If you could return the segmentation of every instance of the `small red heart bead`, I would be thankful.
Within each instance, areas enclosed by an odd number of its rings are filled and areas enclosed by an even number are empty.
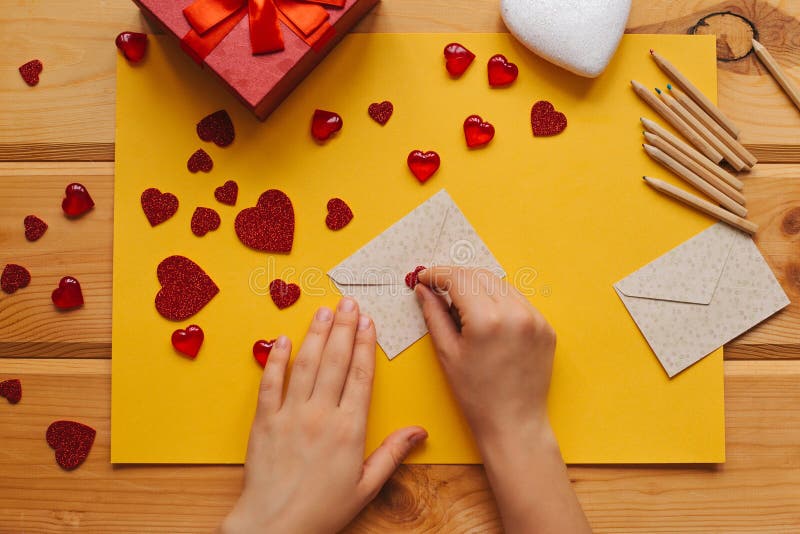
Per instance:
[[[418,277],[419,272],[427,268],[424,266],[417,266],[414,270],[406,274],[405,279],[405,283],[412,291],[419,282]]]
[[[199,171],[210,172],[213,167],[213,161],[209,154],[202,149],[197,149],[190,157],[187,162],[187,168],[190,172],[195,173]]]
[[[57,308],[64,310],[74,309],[83,305],[84,303],[81,287],[77,279],[70,276],[66,276],[61,279],[57,288],[52,293],[51,297],[52,301]]]
[[[319,141],[324,141],[328,139],[342,128],[343,124],[342,118],[337,113],[318,109],[316,109],[312,118],[311,133],[314,138]]]
[[[210,231],[213,231],[219,228],[221,221],[219,214],[211,208],[197,207],[192,217],[190,226],[193,234],[199,237],[203,236]]]
[[[326,217],[326,224],[329,229],[334,230],[339,230],[345,227],[353,218],[353,213],[349,206],[341,198],[333,198],[328,201],[327,206],[328,213]]]
[[[270,284],[269,288],[271,297],[273,301],[280,310],[288,307],[295,303],[299,299],[301,292],[300,287],[296,284],[292,283],[288,284],[280,279],[275,279]]]
[[[196,357],[200,349],[204,339],[204,335],[203,331],[199,326],[192,324],[183,329],[178,329],[173,332],[171,338],[171,343],[176,350],[192,359]]]
[[[501,54],[493,55],[489,60],[487,66],[489,85],[495,87],[509,85],[517,79],[518,73],[518,68],[516,64],[508,62],[505,56]]]
[[[281,191],[272,189],[261,194],[255,207],[247,208],[239,212],[235,220],[235,231],[241,242],[251,248],[262,251],[286,253],[291,252],[295,227],[295,219],[293,207],[291,201],[287,195]]]
[[[481,117],[477,115],[470,115],[464,122],[463,127],[467,145],[471,148],[485,145],[493,139],[495,132],[493,125],[483,121]]]
[[[201,310],[219,292],[219,288],[205,271],[190,259],[183,256],[173,255],[163,260],[157,267],[157,278],[162,286],[155,298],[155,305],[158,312],[165,318],[176,321],[181,321],[189,318]]]
[[[27,240],[32,242],[36,241],[42,237],[48,228],[48,226],[46,222],[34,215],[27,215],[24,219],[25,236]]]
[[[148,188],[142,194],[140,199],[143,210],[151,226],[155,226],[164,222],[172,217],[176,212],[179,206],[178,198],[173,193],[161,193],[157,188]]]
[[[21,381],[18,379],[11,379],[0,382],[0,397],[6,398],[10,404],[16,404],[21,400],[22,394]]]
[[[30,86],[36,86],[39,82],[39,75],[43,69],[43,65],[41,61],[37,59],[34,59],[22,65],[18,69],[23,80]]]
[[[460,77],[470,65],[475,58],[474,54],[462,45],[458,43],[449,43],[444,49],[444,56],[446,61],[445,65],[448,72],[452,77]]]
[[[216,188],[214,194],[215,198],[221,203],[232,206],[235,205],[238,197],[238,183],[232,180],[228,180],[223,185]]]
[[[116,36],[115,43],[117,47],[129,61],[136,63],[142,60],[146,52],[148,43],[147,35],[143,33],[125,31]]]
[[[65,190],[65,197],[62,201],[62,211],[69,217],[78,217],[84,214],[93,208],[95,204],[88,191],[81,183],[70,183]]]
[[[55,450],[55,457],[59,466],[66,470],[72,470],[83,464],[91,449],[97,432],[87,425],[72,421],[55,421],[48,428],[46,434],[46,440],[49,446]]]
[[[567,126],[567,118],[563,113],[556,111],[552,103],[545,101],[538,101],[532,106],[531,113],[531,123],[534,136],[550,136],[555,135],[563,131]]]
[[[369,116],[381,125],[385,125],[391,117],[393,113],[393,104],[389,101],[382,101],[384,102],[370,104],[368,111]]]
[[[222,109],[211,114],[203,118],[196,126],[197,133],[201,140],[206,141],[211,141],[220,147],[225,147],[229,145],[234,141],[235,135],[234,127],[231,119],[226,110]]]
[[[0,277],[0,287],[6,294],[11,294],[20,289],[27,287],[31,280],[31,276],[28,270],[23,266],[15,264],[7,264],[4,268],[2,274]]]
[[[276,340],[272,339],[273,340],[259,340],[254,343],[252,350],[255,361],[263,368],[265,367],[270,353]]]
[[[440,167],[440,156],[434,151],[423,152],[419,150],[415,150],[408,154],[407,162],[408,166],[416,178],[422,183],[426,182]]]

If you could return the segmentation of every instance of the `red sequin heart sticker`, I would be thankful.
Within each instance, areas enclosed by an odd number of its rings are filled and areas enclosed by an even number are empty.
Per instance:
[[[475,58],[474,54],[462,45],[458,43],[449,43],[444,49],[445,65],[446,69],[451,76],[456,77],[461,76],[470,65]]]
[[[36,241],[42,237],[48,228],[48,226],[46,222],[34,215],[29,215],[25,217],[23,224],[24,226],[26,239],[31,242]]]
[[[265,367],[270,353],[276,340],[272,339],[273,340],[259,340],[254,343],[252,350],[255,361],[263,368]]]
[[[171,338],[171,343],[176,350],[192,359],[196,357],[200,349],[204,339],[204,334],[202,329],[198,326],[193,324],[186,327],[186,329],[178,329],[173,332]]]
[[[128,61],[136,63],[142,60],[146,52],[148,43],[147,35],[143,33],[126,31],[120,33],[115,40],[115,45],[123,54]]]
[[[228,180],[223,185],[216,188],[214,194],[217,201],[224,204],[233,206],[235,205],[238,197],[238,183],[232,180]]]
[[[393,104],[389,101],[384,101],[380,103],[372,103],[368,108],[368,113],[371,118],[381,125],[385,125],[391,117],[394,109]]]
[[[157,188],[148,188],[142,194],[140,199],[142,207],[147,219],[151,226],[155,226],[164,222],[172,217],[176,212],[179,206],[178,198],[173,193],[161,193]]]
[[[43,69],[43,65],[41,61],[37,59],[34,59],[22,65],[18,69],[23,80],[30,86],[36,86],[39,82],[39,75]]]
[[[406,274],[405,279],[405,283],[412,291],[419,282],[418,277],[419,272],[427,268],[424,266],[417,266],[414,270]]]
[[[18,379],[11,379],[0,382],[0,397],[6,398],[10,404],[16,404],[21,400],[22,394],[21,381]]]
[[[214,210],[210,208],[198,207],[193,214],[191,221],[191,230],[194,235],[201,237],[210,231],[216,230],[219,228],[221,221],[219,214]]]
[[[490,86],[495,87],[505,86],[511,84],[517,79],[518,73],[518,68],[516,64],[508,62],[505,56],[501,54],[497,54],[490,58],[487,65],[488,79]]]
[[[295,225],[294,211],[291,201],[287,195],[281,191],[272,189],[263,193],[259,198],[256,206],[242,210],[237,216],[235,222],[235,231],[241,242],[251,248],[262,251],[289,253],[292,248]]]
[[[275,279],[270,284],[269,288],[271,297],[273,301],[279,309],[284,309],[292,305],[299,299],[301,292],[300,287],[296,284],[292,283],[288,284],[280,279]]]
[[[234,127],[231,119],[226,110],[222,109],[211,114],[203,118],[196,126],[197,133],[201,140],[206,141],[210,141],[220,147],[227,147],[234,141],[235,135]]]
[[[465,120],[463,125],[464,133],[467,145],[471,148],[482,146],[490,142],[494,138],[495,130],[492,124],[483,121],[481,117],[477,115],[471,115]]]
[[[407,163],[409,168],[419,182],[424,183],[440,168],[440,156],[434,151],[425,152],[418,150],[414,150],[407,156]]]
[[[213,161],[209,154],[202,149],[197,149],[190,157],[187,162],[187,168],[190,172],[195,173],[199,171],[208,172],[212,170],[213,166]]]
[[[162,316],[173,321],[181,321],[189,318],[206,306],[219,291],[218,287],[202,268],[191,260],[183,256],[173,255],[163,260],[157,267],[157,278],[162,287],[155,297],[155,307]]]
[[[64,310],[68,310],[81,307],[84,303],[81,287],[77,279],[70,276],[66,276],[61,279],[57,288],[52,291],[51,300],[58,309]]]
[[[342,118],[337,113],[318,109],[316,109],[312,118],[311,133],[314,138],[319,141],[324,141],[328,139],[342,128],[343,124]]]
[[[92,447],[96,434],[94,429],[78,422],[61,420],[53,422],[48,428],[46,434],[46,440],[49,446],[55,450],[55,457],[59,466],[66,470],[73,470],[82,464],[87,457]]]
[[[561,133],[567,126],[567,118],[563,113],[556,111],[553,105],[547,101],[538,101],[532,106],[531,113],[531,123],[534,136],[551,136]]]
[[[81,216],[93,208],[95,204],[88,191],[81,183],[70,183],[65,190],[65,197],[62,201],[62,209],[66,216],[73,218]]]
[[[20,289],[27,287],[31,280],[31,276],[28,270],[23,266],[16,264],[7,264],[4,268],[2,274],[0,277],[0,287],[6,294],[11,294]]]
[[[339,230],[345,227],[353,218],[353,213],[349,206],[341,198],[333,198],[328,201],[327,206],[328,213],[325,221],[328,228],[332,230]]]

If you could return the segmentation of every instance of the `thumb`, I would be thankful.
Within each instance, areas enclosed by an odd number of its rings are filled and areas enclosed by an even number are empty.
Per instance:
[[[434,345],[439,355],[451,355],[455,353],[458,337],[458,329],[450,311],[448,304],[442,296],[436,294],[426,285],[420,283],[415,286],[415,292],[422,309],[423,316],[430,332]]]
[[[360,485],[361,492],[367,502],[371,501],[408,455],[416,446],[428,437],[427,431],[418,425],[397,430],[384,439],[381,445],[365,460]]]

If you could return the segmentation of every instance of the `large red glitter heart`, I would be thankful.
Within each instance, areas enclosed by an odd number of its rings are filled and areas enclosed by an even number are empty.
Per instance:
[[[148,42],[146,34],[142,33],[125,31],[119,34],[114,41],[117,47],[129,61],[136,63],[142,60],[146,52]]]
[[[176,212],[179,206],[178,198],[173,193],[161,193],[157,188],[148,188],[142,193],[140,201],[144,212],[151,226],[155,226],[171,218]]]
[[[464,122],[463,127],[467,145],[471,148],[485,145],[493,139],[495,132],[493,125],[483,121],[481,117],[477,115],[470,115]]]
[[[186,327],[186,329],[178,329],[173,332],[171,338],[171,343],[177,351],[193,359],[197,356],[204,339],[204,334],[202,329],[198,326],[193,324]]]
[[[385,125],[391,117],[393,113],[393,104],[389,101],[382,101],[384,102],[370,104],[368,111],[369,116],[381,125]]]
[[[260,251],[289,253],[292,248],[295,225],[294,211],[291,201],[287,195],[281,191],[272,189],[262,193],[255,207],[247,208],[238,213],[235,222],[235,231],[241,242],[247,246]]]
[[[516,80],[518,75],[518,68],[516,64],[508,62],[505,56],[501,54],[497,54],[490,58],[487,65],[488,77],[489,84],[493,87],[504,86],[510,84]]]
[[[269,288],[271,297],[273,301],[280,310],[288,307],[295,303],[299,299],[301,292],[300,287],[296,284],[292,283],[288,284],[280,279],[275,279],[270,284]]]
[[[73,470],[82,464],[87,457],[92,447],[96,434],[94,429],[78,422],[61,420],[53,422],[47,429],[46,438],[48,445],[55,450],[55,457],[59,466],[66,470]]]
[[[210,231],[213,231],[219,228],[221,221],[219,214],[214,210],[210,208],[198,207],[193,214],[191,221],[191,232],[200,238]]]
[[[316,109],[312,118],[311,133],[314,138],[319,141],[325,141],[332,135],[342,129],[343,123],[342,118],[337,113],[318,109]]]
[[[414,270],[406,274],[405,279],[405,283],[412,291],[419,282],[418,277],[419,273],[427,268],[424,266],[417,266]]]
[[[23,266],[16,264],[7,264],[4,268],[2,274],[0,277],[0,287],[5,293],[10,294],[29,285],[31,278],[29,271]]]
[[[10,404],[16,404],[21,400],[22,394],[21,381],[18,379],[11,379],[0,382],[0,397],[6,398]]]
[[[39,82],[39,75],[43,69],[43,65],[41,61],[37,59],[34,59],[22,65],[18,69],[23,80],[30,86],[36,86]]]
[[[216,188],[214,194],[215,198],[221,203],[233,206],[235,205],[238,197],[238,183],[232,180],[228,180],[223,185]]]
[[[534,136],[550,136],[555,135],[563,131],[567,126],[567,118],[563,113],[555,111],[554,105],[547,101],[538,101],[533,106],[531,110],[531,122]]]
[[[70,183],[65,190],[65,197],[62,201],[62,211],[69,217],[78,217],[84,214],[93,208],[95,204],[88,191],[81,183]]]
[[[407,162],[408,166],[416,178],[422,183],[426,182],[440,167],[440,156],[434,151],[423,152],[419,150],[414,150],[408,155]]]
[[[52,291],[51,299],[55,306],[62,310],[67,310],[76,308],[82,306],[84,303],[81,287],[77,279],[70,276],[66,276],[61,279],[57,288]]]
[[[196,131],[201,140],[206,141],[211,141],[220,147],[225,147],[229,145],[234,141],[235,135],[234,127],[231,119],[226,110],[222,109],[206,116],[196,125]]]
[[[175,321],[182,321],[192,316],[198,312],[219,292],[219,288],[207,274],[193,261],[183,256],[173,255],[163,260],[157,267],[157,278],[162,287],[155,297],[155,305],[157,310],[163,317]]]
[[[252,350],[254,358],[259,365],[263,368],[265,367],[270,353],[276,340],[272,339],[273,340],[259,340],[254,343]]]
[[[46,222],[34,215],[27,215],[24,220],[25,236],[27,240],[32,242],[37,240],[42,237],[48,228],[48,226]]]
[[[474,54],[462,45],[458,43],[449,43],[444,49],[444,56],[446,61],[445,65],[448,72],[452,77],[460,77],[470,65],[475,58]]]
[[[212,170],[213,166],[213,161],[209,154],[202,149],[197,149],[190,157],[187,162],[187,168],[190,172],[195,173],[199,171],[208,172]]]
[[[326,217],[326,224],[329,229],[334,230],[339,230],[345,227],[353,218],[353,213],[349,206],[340,198],[333,198],[328,201],[327,206],[328,213]]]

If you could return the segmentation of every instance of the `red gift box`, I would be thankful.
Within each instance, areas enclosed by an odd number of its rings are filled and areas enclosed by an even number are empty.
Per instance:
[[[193,58],[207,67],[230,88],[257,117],[264,120],[312,70],[347,32],[379,1],[377,0],[133,0],[141,9],[180,41],[181,45]]]

